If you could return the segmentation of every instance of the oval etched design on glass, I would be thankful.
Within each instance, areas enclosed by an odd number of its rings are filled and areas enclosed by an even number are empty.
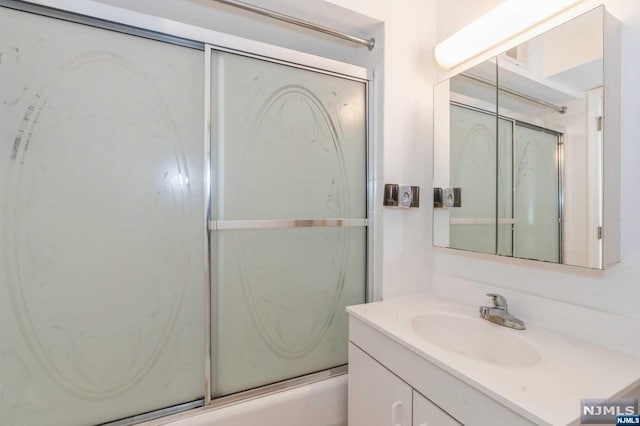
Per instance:
[[[244,297],[253,324],[263,341],[272,351],[285,358],[299,358],[312,352],[320,343],[335,319],[344,286],[349,249],[348,231],[342,228],[267,230],[237,235],[240,255],[238,263]],[[267,97],[258,114],[251,142],[246,152],[248,162],[259,164],[270,169],[258,171],[260,179],[245,183],[251,194],[269,188],[265,196],[280,197],[282,202],[252,203],[254,207],[248,205],[240,211],[258,212],[259,217],[308,219],[349,217],[349,201],[345,190],[349,187],[341,145],[343,136],[337,110],[331,110],[311,91],[301,85],[285,85]],[[309,190],[321,195],[309,197]],[[264,156],[269,156],[269,161],[259,161]],[[292,181],[290,176],[296,176],[299,180]]]
[[[85,400],[104,400],[123,393],[140,382],[153,366],[171,335],[181,306],[188,274],[167,265],[177,263],[189,266],[191,255],[178,225],[186,213],[190,176],[171,114],[161,93],[149,77],[122,57],[104,52],[89,52],[69,60],[51,75],[47,85],[39,89],[25,112],[13,145],[7,183],[8,205],[4,223],[6,264],[11,299],[18,325],[33,356],[51,378],[70,394]],[[139,141],[150,139],[149,129],[153,129],[154,150]],[[156,291],[158,285],[164,286],[166,291]],[[144,304],[137,303],[142,298],[150,301]]]

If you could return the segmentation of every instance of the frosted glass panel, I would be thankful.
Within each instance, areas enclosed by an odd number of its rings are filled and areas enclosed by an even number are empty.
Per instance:
[[[346,363],[348,334],[346,306],[363,303],[365,299],[365,228],[306,228],[302,229],[239,230],[223,231],[217,234],[216,286],[217,290],[217,344],[214,348],[214,364],[213,387],[214,395],[224,395],[325,369]]]
[[[200,398],[203,392],[203,235],[202,139],[203,119],[203,52],[49,18],[0,8],[0,229],[0,425],[67,425],[100,423]]]
[[[366,168],[365,83],[231,54],[213,52],[212,110],[213,114],[212,163],[214,167],[212,191],[214,220],[230,220],[366,218]],[[365,302],[365,283],[366,227],[356,228],[309,228],[217,231],[212,249],[212,262],[215,273],[213,291],[213,368],[212,391],[214,396],[224,395],[347,363],[347,324],[345,306]]]
[[[553,262],[560,262],[559,255],[558,174],[558,135],[546,133],[540,129],[535,129],[517,125],[516,129],[515,146],[515,162],[514,215],[515,219],[514,242],[514,257],[542,260]]]
[[[213,53],[213,119],[215,130],[213,147],[214,163],[218,165],[217,179],[218,195],[213,197],[218,219],[347,218],[365,218],[366,202],[365,87],[362,83],[255,59],[224,53]]]

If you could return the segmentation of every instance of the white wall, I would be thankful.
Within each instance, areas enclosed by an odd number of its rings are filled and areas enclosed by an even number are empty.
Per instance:
[[[478,17],[494,8],[504,0],[437,0],[436,7],[436,41],[439,42],[445,39],[460,29],[474,21]]]
[[[431,204],[432,124],[433,84],[435,80],[435,68],[433,62],[433,51],[435,35],[435,1],[410,0],[399,3],[382,0],[330,0],[331,2],[383,21],[385,26],[384,67],[384,95],[382,119],[383,125],[384,162],[382,166],[384,177],[378,180],[379,193],[376,204],[381,212],[383,220],[383,235],[378,237],[378,243],[383,251],[383,297],[408,294],[427,289],[431,279]],[[380,207],[382,203],[381,191],[384,183],[419,185],[421,189],[421,207],[417,209],[400,210]]]
[[[621,157],[622,197],[620,208],[621,224],[621,262],[605,271],[596,271],[564,266],[470,254],[437,249],[433,251],[434,271],[437,280],[446,280],[452,277],[462,278],[476,283],[480,288],[486,285],[500,287],[520,293],[540,296],[633,318],[640,318],[640,223],[640,192],[634,190],[640,180],[640,170],[637,166],[640,150],[637,140],[640,135],[640,122],[637,118],[640,113],[640,81],[637,77],[637,69],[640,65],[640,3],[636,0],[605,0],[604,3],[608,11],[622,21],[621,57],[622,115],[622,153]],[[474,0],[438,0],[437,16],[439,41],[444,38],[443,34],[449,34],[459,29],[461,23],[480,16],[484,11],[485,2],[478,3]],[[460,16],[456,22],[449,15],[453,6]],[[599,2],[586,1],[580,7],[591,5],[596,6]],[[632,335],[638,335],[637,329]]]

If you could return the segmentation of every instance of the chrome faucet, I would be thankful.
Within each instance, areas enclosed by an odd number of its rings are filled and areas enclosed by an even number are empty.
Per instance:
[[[525,326],[524,322],[518,319],[509,313],[506,298],[498,294],[490,293],[486,295],[491,298],[493,305],[492,307],[486,306],[481,306],[479,311],[482,318],[494,323],[500,325],[518,330],[524,330]]]

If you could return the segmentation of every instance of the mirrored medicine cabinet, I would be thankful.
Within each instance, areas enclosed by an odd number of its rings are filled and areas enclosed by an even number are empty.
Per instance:
[[[434,89],[434,195],[455,194],[457,200],[446,203],[434,199],[433,234],[434,246],[590,268],[603,269],[619,260],[619,137],[620,133],[619,104],[619,24],[600,6],[439,83]]]

